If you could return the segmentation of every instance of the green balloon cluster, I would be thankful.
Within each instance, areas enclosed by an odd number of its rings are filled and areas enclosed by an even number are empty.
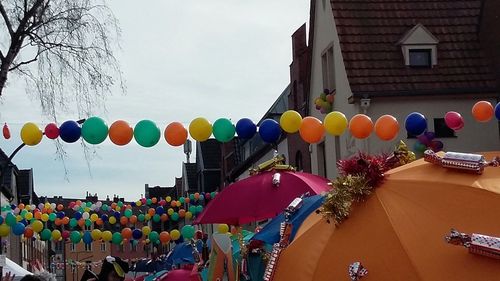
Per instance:
[[[220,142],[224,143],[228,142],[234,138],[235,132],[235,127],[229,119],[223,118],[219,118],[221,119],[216,120],[213,125],[213,134],[216,140]]]
[[[142,120],[135,126],[134,131],[134,137],[137,143],[142,146],[148,148],[153,146],[157,144],[160,138],[161,133],[158,127],[153,121],[149,120]]]
[[[81,131],[82,136],[85,141],[91,144],[97,145],[105,141],[108,135],[108,127],[103,119],[96,117],[90,117],[83,123]]]

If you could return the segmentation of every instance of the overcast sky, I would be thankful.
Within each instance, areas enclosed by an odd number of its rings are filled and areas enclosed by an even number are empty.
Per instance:
[[[191,120],[201,115],[213,121],[221,117],[231,118],[234,122],[245,116],[258,121],[279,95],[289,82],[289,65],[291,61],[291,34],[304,23],[308,21],[310,0],[228,0],[194,1],[151,0],[144,4],[129,0],[113,0],[109,3],[120,23],[122,30],[121,50],[117,52],[127,84],[127,94],[115,93],[107,102],[108,111],[99,113],[109,124],[118,119],[128,120],[133,125],[142,119],[153,119],[162,130],[169,122],[178,121],[188,125]],[[170,186],[174,184],[174,177],[181,177],[181,163],[186,159],[181,148],[169,147],[162,137],[158,145],[149,149],[140,147],[134,142],[124,147],[117,147],[108,141],[96,147],[97,153],[90,162],[90,172],[80,144],[65,145],[67,153],[66,164],[69,180],[66,180],[62,162],[56,159],[55,148],[52,141],[46,139],[38,146],[24,148],[13,160],[21,168],[33,168],[35,175],[35,188],[38,195],[84,197],[86,191],[97,193],[102,199],[107,195],[119,194],[129,200],[137,200],[144,191],[144,184]],[[30,100],[26,94],[21,81],[10,80],[10,85],[4,92],[0,105],[0,122],[8,122],[13,138],[7,141],[0,137],[0,147],[9,155],[20,143],[19,132],[23,123],[30,121],[44,125],[48,119],[42,116],[37,100]],[[70,113],[66,116],[59,116],[59,120],[76,118]]]

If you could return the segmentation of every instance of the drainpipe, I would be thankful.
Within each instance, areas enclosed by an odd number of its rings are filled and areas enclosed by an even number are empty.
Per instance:
[[[364,98],[360,100],[360,106],[363,112],[363,114],[367,115],[368,109],[370,107],[371,99],[367,98]],[[363,141],[364,143],[364,147],[365,153],[369,154],[370,153],[369,138],[367,138]]]

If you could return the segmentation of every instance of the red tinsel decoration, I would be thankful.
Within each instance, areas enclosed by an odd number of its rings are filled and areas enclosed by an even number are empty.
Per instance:
[[[392,165],[388,161],[388,156],[383,154],[379,155],[369,155],[361,152],[356,155],[348,159],[338,161],[337,166],[339,173],[343,176],[352,175],[363,176],[368,180],[368,184],[373,187],[377,187],[383,182],[384,178],[384,173],[390,169]]]

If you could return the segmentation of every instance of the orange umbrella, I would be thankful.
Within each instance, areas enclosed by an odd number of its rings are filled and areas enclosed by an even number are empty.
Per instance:
[[[465,248],[447,244],[443,238],[454,228],[467,233],[476,233],[500,237],[500,224],[498,220],[500,212],[500,168],[486,168],[483,175],[470,174],[454,170],[450,170],[420,160],[387,172],[387,180],[366,201],[354,205],[349,218],[337,227],[328,223],[318,214],[312,213],[298,231],[294,241],[283,251],[278,261],[274,280],[318,281],[327,280],[349,280],[348,269],[350,264],[359,261],[370,272],[361,280],[406,280],[493,280],[500,275],[500,264],[498,260],[468,253]],[[500,153],[485,153],[488,159]]]

